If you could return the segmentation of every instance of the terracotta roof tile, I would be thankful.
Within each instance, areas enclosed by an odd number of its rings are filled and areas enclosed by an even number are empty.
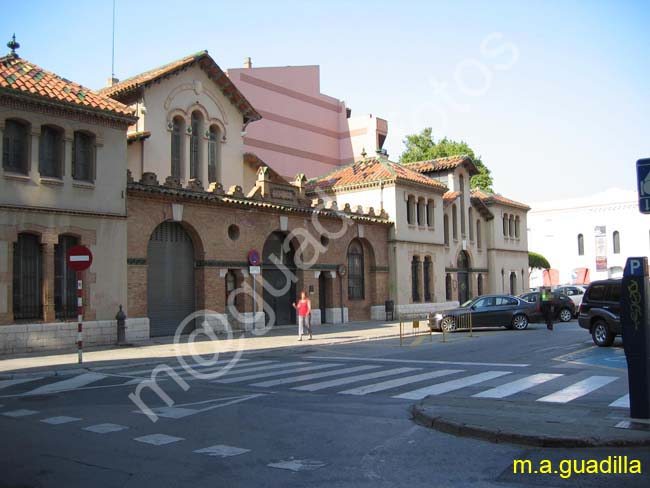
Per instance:
[[[461,194],[461,193],[457,191],[453,192],[451,191],[447,191],[443,196],[443,206],[447,206],[457,199]]]
[[[440,192],[446,190],[446,186],[439,182],[427,177],[400,164],[379,158],[368,158],[342,167],[325,176],[309,180],[307,187],[308,191],[313,191],[317,189],[341,189],[354,186],[404,181],[428,186]]]
[[[261,116],[210,56],[206,50],[190,55],[167,64],[142,73],[122,81],[112,86],[101,89],[98,93],[120,100],[130,95],[141,86],[146,86],[164,77],[171,76],[192,66],[197,63],[203,70],[220,88],[223,93],[244,116],[249,121],[260,120]]]
[[[463,164],[467,166],[470,175],[478,174],[478,170],[471,159],[468,155],[455,155],[453,156],[427,160],[405,163],[403,164],[413,170],[422,173],[428,173],[452,170]]]
[[[11,94],[20,94],[38,98],[48,101],[62,103],[75,107],[105,112],[109,115],[125,116],[129,117],[133,116],[132,109],[115,100],[61,77],[17,56],[9,55],[0,58],[0,91]]]
[[[491,193],[484,190],[477,189],[472,191],[471,195],[478,198],[487,205],[492,204],[500,204],[522,209],[525,210],[530,210],[530,207],[525,204],[506,198],[499,194]]]

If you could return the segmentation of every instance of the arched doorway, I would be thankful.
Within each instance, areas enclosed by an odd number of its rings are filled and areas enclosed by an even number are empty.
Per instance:
[[[147,258],[148,267],[147,278],[147,292],[148,314],[150,321],[150,333],[151,337],[174,335],[178,326],[187,316],[195,311],[194,247],[191,238],[180,224],[176,222],[164,222],[155,229],[149,240]],[[188,333],[195,327],[193,322],[187,325],[183,333]]]
[[[469,268],[470,268],[469,257],[466,251],[461,251],[458,258],[457,263],[458,298],[459,302],[462,304],[467,301],[470,297]]]
[[[265,284],[263,295],[264,301],[275,311],[275,325],[281,325],[294,324],[296,320],[295,311],[291,304],[296,301],[296,292],[295,283],[291,281],[288,287],[287,282],[296,271],[294,260],[294,249],[291,244],[286,251],[283,245],[286,237],[283,232],[274,232],[267,238],[262,252],[263,266],[262,274]],[[271,256],[276,256],[272,261]]]

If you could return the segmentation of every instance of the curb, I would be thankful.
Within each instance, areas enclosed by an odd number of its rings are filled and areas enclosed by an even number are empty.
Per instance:
[[[637,440],[619,439],[605,439],[585,437],[555,437],[542,434],[525,434],[495,430],[476,425],[472,425],[444,418],[443,416],[433,416],[420,409],[418,405],[413,405],[410,409],[413,421],[418,424],[447,434],[484,440],[494,443],[507,443],[538,447],[555,448],[561,447],[566,448],[591,447],[645,447],[650,446],[650,438]]]

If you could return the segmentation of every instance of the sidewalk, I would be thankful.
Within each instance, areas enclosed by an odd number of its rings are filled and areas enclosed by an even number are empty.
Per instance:
[[[427,427],[454,435],[482,439],[497,443],[511,443],[542,447],[621,447],[650,446],[650,421],[630,419],[628,410],[624,409],[614,412],[606,407],[596,407],[579,405],[521,402],[499,400],[441,397],[427,397],[413,406],[411,412],[416,422]]]
[[[221,335],[217,341],[208,340],[202,335],[191,345],[187,343],[174,344],[172,337],[156,338],[126,346],[105,346],[85,349],[83,355],[84,361],[82,365],[78,364],[77,350],[73,347],[68,351],[41,352],[16,355],[0,356],[0,379],[12,379],[31,375],[48,376],[75,374],[96,368],[111,366],[128,361],[128,365],[159,363],[179,355],[186,356],[197,354],[208,356],[217,353],[233,353],[239,350],[246,352],[287,348],[297,348],[329,345],[399,337],[399,322],[350,322],[343,324],[325,324],[314,327],[314,338],[311,342],[304,337],[302,342],[297,341],[297,326],[276,326],[263,335],[257,335],[251,332],[234,331],[233,340]],[[187,340],[188,336],[183,336],[183,340]]]

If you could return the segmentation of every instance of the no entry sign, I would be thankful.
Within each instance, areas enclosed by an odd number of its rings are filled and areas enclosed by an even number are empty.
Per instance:
[[[73,270],[78,272],[85,270],[91,266],[93,259],[91,251],[85,246],[81,245],[77,245],[70,248],[67,253],[66,258],[67,265]]]

